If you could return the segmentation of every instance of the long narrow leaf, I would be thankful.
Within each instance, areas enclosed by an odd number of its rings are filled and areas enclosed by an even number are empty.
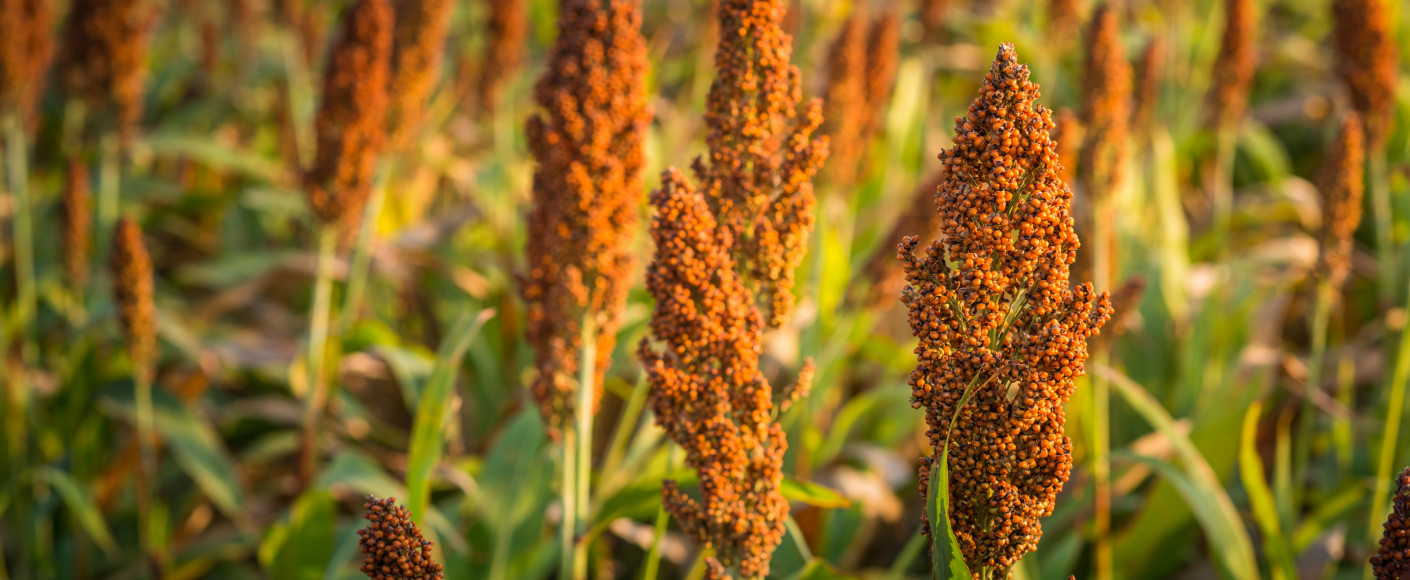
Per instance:
[[[935,461],[930,474],[929,493],[927,499],[928,518],[931,525],[931,545],[932,575],[935,580],[968,580],[972,576],[959,549],[958,542],[948,518],[949,501],[948,486],[948,451],[946,447]]]
[[[1256,430],[1262,407],[1261,403],[1254,403],[1246,412],[1243,424],[1240,446],[1240,471],[1243,483],[1252,505],[1255,518],[1264,535],[1264,544],[1273,568],[1272,572],[1274,580],[1296,578],[1295,563],[1281,524],[1273,495],[1265,479],[1265,473],[1262,461],[1256,450]]]

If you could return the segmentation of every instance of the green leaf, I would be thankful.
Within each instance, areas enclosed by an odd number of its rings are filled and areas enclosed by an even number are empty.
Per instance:
[[[1255,519],[1263,532],[1265,549],[1274,567],[1272,576],[1275,580],[1296,578],[1296,569],[1291,551],[1284,534],[1272,493],[1265,479],[1264,467],[1256,448],[1256,434],[1258,421],[1262,407],[1261,403],[1255,403],[1246,411],[1243,423],[1240,446],[1240,471],[1243,483],[1253,508]]]
[[[785,498],[812,506],[827,509],[843,508],[851,506],[852,501],[831,489],[811,482],[799,481],[785,475],[781,484],[780,489]]]
[[[788,580],[857,580],[857,576],[846,575],[821,559],[814,558],[808,562],[806,566],[793,575],[788,577]]]
[[[928,519],[931,525],[931,547],[932,575],[935,580],[967,580],[973,577],[960,551],[957,540],[948,518],[949,501],[948,486],[948,449],[946,448],[934,462],[930,475],[927,502]]]
[[[40,467],[34,473],[35,480],[48,485],[51,490],[55,491],[77,518],[80,525],[94,542],[109,556],[117,554],[118,548],[103,516],[96,505],[90,500],[90,495],[80,488],[66,473],[47,467]]]
[[[153,134],[142,139],[141,143],[155,156],[188,159],[211,168],[227,170],[265,181],[276,182],[288,181],[289,175],[283,164],[275,159],[267,158],[253,151],[236,148],[230,144],[217,142],[209,136],[169,134]]]
[[[266,570],[273,580],[319,580],[323,577],[334,548],[334,526],[336,519],[336,505],[333,496],[325,490],[311,489],[303,494],[292,507],[289,520],[280,533],[270,535],[280,541]],[[265,552],[265,547],[261,545],[261,552]]]
[[[418,402],[409,453],[407,475],[407,507],[413,519],[419,521],[425,512],[429,497],[431,476],[442,452],[442,428],[449,409],[460,360],[473,339],[487,320],[495,313],[491,310],[483,310],[476,314],[465,316],[450,335],[445,338],[438,353],[435,368]]]

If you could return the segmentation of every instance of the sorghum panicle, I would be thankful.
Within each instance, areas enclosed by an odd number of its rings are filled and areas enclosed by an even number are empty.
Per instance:
[[[1392,504],[1392,510],[1384,524],[1384,533],[1377,551],[1369,560],[1377,580],[1400,580],[1410,573],[1410,468],[1406,468],[1396,478],[1397,485]]]
[[[1225,26],[1217,58],[1213,65],[1212,82],[1207,98],[1208,110],[1212,128],[1224,131],[1230,130],[1240,122],[1246,110],[1256,65],[1256,37],[1257,18],[1254,0],[1224,0],[1225,12]]]
[[[951,6],[952,0],[919,0],[919,12],[925,40],[929,42],[937,42],[942,41],[945,35],[945,26]]]
[[[642,189],[643,145],[650,112],[646,98],[647,46],[640,32],[640,0],[565,0],[560,5],[559,35],[550,54],[548,68],[536,86],[535,97],[543,112],[531,118],[526,127],[531,150],[538,164],[533,180],[533,207],[528,216],[528,276],[523,282],[523,294],[528,306],[527,338],[534,349],[538,375],[530,389],[554,437],[573,417],[573,396],[578,378],[583,318],[591,316],[595,330],[597,386],[608,367],[635,266],[631,245],[637,224]]]
[[[34,118],[34,110],[43,91],[44,79],[53,48],[53,40],[51,36],[52,12],[49,0],[0,0],[0,13],[6,16],[0,20],[0,110],[14,110],[26,123]]]
[[[390,101],[387,116],[389,143],[393,148],[404,148],[419,129],[423,110],[439,76],[453,3],[449,0],[411,0],[397,3],[395,9],[395,25],[393,35],[392,73],[389,94]]]
[[[1166,52],[1164,37],[1157,36],[1150,39],[1141,55],[1136,73],[1135,92],[1131,122],[1133,132],[1142,137],[1148,136],[1155,125],[1155,117],[1160,99],[1161,86],[1163,81]]]
[[[965,116],[956,118],[954,145],[940,155],[948,176],[936,199],[942,222],[942,236],[918,254],[919,238],[909,237],[897,248],[910,282],[901,295],[909,310],[918,363],[910,378],[913,407],[926,407],[927,434],[935,451],[920,467],[922,494],[928,492],[930,465],[948,444],[950,522],[970,570],[987,568],[1003,574],[1026,553],[1034,550],[1041,535],[1040,518],[1051,514],[1056,497],[1071,471],[1071,443],[1064,433],[1064,404],[1073,392],[1074,380],[1083,373],[1087,341],[1111,316],[1109,296],[1096,294],[1088,283],[1069,288],[1068,271],[1079,245],[1070,213],[1072,194],[1056,173],[1061,164],[1048,133],[1053,127],[1049,111],[1036,102],[1040,92],[1008,43],[999,49],[982,89]]]
[[[1084,194],[1099,199],[1110,197],[1120,180],[1129,120],[1129,105],[1132,91],[1130,66],[1125,59],[1120,38],[1119,17],[1110,4],[1103,3],[1097,7],[1087,30],[1085,42],[1088,46],[1085,65],[1081,122],[1085,132],[1078,165],[1080,181],[1085,189]]]
[[[811,135],[821,122],[820,104],[814,101],[796,118],[801,93],[799,71],[790,65],[791,40],[780,28],[785,9],[782,0],[719,0],[720,43],[715,60],[717,74],[707,98],[708,158],[698,158],[693,166],[699,190],[678,170],[668,168],[651,200],[656,212],[650,228],[657,252],[647,272],[647,288],[656,301],[650,328],[664,350],[658,354],[645,339],[637,351],[650,380],[650,403],[662,428],[686,450],[686,464],[699,474],[701,498],[693,499],[668,480],[663,490],[667,508],[696,542],[715,548],[706,576],[722,579],[730,568],[747,578],[766,575],[771,554],[783,538],[789,505],[779,490],[786,441],[775,414],[805,394],[814,372],[808,362],[795,385],[775,390],[758,369],[765,329],[781,325],[792,306],[793,271],[802,257],[813,222],[811,180],[826,155],[826,139]]]
[[[1064,183],[1077,183],[1076,169],[1079,150],[1083,142],[1082,135],[1082,127],[1076,114],[1066,106],[1058,109],[1054,117],[1055,127],[1051,132],[1051,139],[1055,142],[1056,153],[1059,160],[1066,160],[1059,171],[1059,175]]]
[[[60,78],[61,84],[68,94],[83,96],[90,109],[111,113],[125,140],[130,138],[141,116],[142,92],[145,75],[150,12],[143,0],[76,0],[71,6],[61,61]]]
[[[81,159],[74,158],[69,161],[61,201],[62,239],[62,255],[68,284],[74,288],[81,288],[87,281],[89,267],[92,231],[92,203],[89,173],[87,167]]]
[[[1081,20],[1079,0],[1047,0],[1047,32],[1053,43],[1059,46],[1065,46],[1077,35]]]
[[[488,24],[486,50],[480,64],[481,68],[477,93],[482,111],[489,112],[496,108],[503,88],[519,71],[524,55],[528,32],[528,2],[524,0],[489,0],[490,10]]]
[[[124,218],[117,223],[110,257],[112,272],[116,307],[126,346],[133,365],[134,375],[143,380],[152,380],[157,352],[157,320],[153,297],[154,280],[152,263],[138,225],[130,219]]]
[[[867,58],[867,18],[862,10],[854,9],[853,13],[845,22],[841,31],[828,49],[828,78],[825,92],[826,120],[820,131],[829,137],[830,155],[826,172],[833,182],[841,186],[849,185],[856,176],[858,162],[865,153],[866,144],[864,137],[866,114],[859,114],[858,108],[866,106],[867,94],[866,78],[870,64]]]
[[[361,210],[369,194],[377,162],[385,141],[389,70],[392,40],[393,15],[389,0],[359,0],[344,13],[340,35],[330,52],[324,79],[322,101],[315,120],[316,153],[312,168],[304,175],[304,188],[313,212],[326,225],[361,219]]]
[[[866,99],[864,134],[866,141],[870,141],[881,128],[884,110],[890,98],[900,57],[900,16],[896,10],[892,9],[887,11],[873,21],[869,32],[867,44]]]
[[[1332,7],[1334,20],[1333,43],[1337,55],[1336,70],[1348,87],[1353,105],[1365,121],[1368,150],[1379,151],[1383,146],[1394,118],[1399,56],[1394,42],[1390,16],[1382,0],[1333,0]]]
[[[1365,138],[1361,116],[1351,111],[1344,116],[1336,141],[1326,156],[1324,163],[1317,176],[1317,183],[1322,195],[1322,210],[1320,266],[1334,289],[1339,289],[1349,274],[1354,243],[1353,236],[1361,220],[1364,187],[1363,168],[1365,157]]]
[[[785,11],[784,0],[720,0],[718,14],[721,37],[715,59],[717,74],[707,96],[707,157],[697,157],[692,167],[699,189],[720,225],[728,231],[736,268],[756,295],[768,327],[779,327],[793,308],[794,273],[807,248],[807,237],[814,224],[812,208],[815,203],[812,179],[828,154],[827,138],[812,135],[822,123],[821,102],[812,99],[799,111],[801,73],[790,64],[791,38],[782,31],[779,23]]]
[[[913,194],[907,208],[900,213],[896,221],[863,267],[862,279],[868,281],[869,285],[857,284],[858,288],[866,287],[864,306],[874,308],[895,302],[906,284],[903,270],[898,267],[895,256],[895,246],[907,236],[917,236],[927,241],[936,239],[941,230],[940,215],[936,209],[935,198],[944,178],[943,171],[921,182]]]
[[[364,559],[361,569],[362,573],[373,580],[439,580],[444,578],[442,566],[432,560],[433,542],[426,540],[406,509],[396,503],[394,498],[379,499],[374,496],[368,496],[364,505],[366,512],[363,517],[371,523],[359,530],[359,543]]]

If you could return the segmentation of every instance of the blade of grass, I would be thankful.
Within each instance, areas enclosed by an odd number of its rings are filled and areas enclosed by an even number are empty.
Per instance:
[[[1272,566],[1272,577],[1276,580],[1291,580],[1297,577],[1295,565],[1271,491],[1265,479],[1264,467],[1256,447],[1257,426],[1262,409],[1262,403],[1254,403],[1245,414],[1240,438],[1240,472],[1243,484],[1248,493],[1254,516],[1264,535],[1264,547]]]
[[[331,304],[333,265],[337,244],[337,227],[325,224],[319,228],[317,264],[313,292],[313,303],[310,311],[306,366],[305,405],[302,421],[302,438],[300,450],[300,482],[304,488],[312,481],[316,471],[318,422],[327,398],[327,387],[324,374]]]

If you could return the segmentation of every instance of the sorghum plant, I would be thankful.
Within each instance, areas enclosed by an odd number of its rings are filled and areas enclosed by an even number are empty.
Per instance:
[[[139,227],[130,219],[121,219],[116,229],[113,249],[110,260],[114,278],[114,290],[118,317],[128,353],[132,362],[134,375],[141,380],[150,380],[153,374],[156,357],[157,322],[153,297],[153,273],[152,264]]]
[[[61,201],[62,235],[62,255],[68,284],[75,289],[81,289],[87,281],[91,248],[92,226],[92,201],[89,174],[86,164],[80,159],[70,159],[68,166]]]
[[[1081,20],[1079,0],[1047,0],[1047,33],[1054,43],[1060,46],[1065,46],[1077,35]]]
[[[1140,57],[1136,75],[1131,121],[1132,131],[1140,138],[1148,137],[1155,124],[1155,114],[1159,104],[1166,54],[1164,37],[1157,36],[1150,39]]]
[[[528,307],[527,338],[533,348],[538,375],[530,388],[553,437],[573,420],[573,395],[577,381],[584,319],[591,318],[596,344],[595,385],[599,385],[610,361],[635,264],[631,249],[642,192],[643,143],[650,113],[645,94],[646,44],[639,31],[641,18],[639,0],[566,0],[560,9],[559,35],[551,52],[548,69],[535,87],[535,99],[543,112],[529,119],[527,130],[531,150],[538,163],[533,180],[533,206],[528,216],[528,272],[522,291]]]
[[[367,526],[358,530],[359,543],[364,559],[361,569],[362,573],[373,580],[438,580],[444,578],[442,566],[432,560],[433,542],[425,539],[408,511],[396,503],[395,498],[380,499],[369,495],[364,505],[366,512],[363,517],[370,522]]]
[[[828,169],[833,185],[844,186],[855,181],[861,171],[867,150],[880,126],[881,114],[891,91],[899,55],[899,22],[895,12],[891,11],[869,23],[865,11],[858,7],[844,25],[843,29],[830,47],[828,65],[828,83],[825,96],[826,114],[822,132],[829,137],[830,147]]]
[[[1396,478],[1396,489],[1392,503],[1392,510],[1384,522],[1384,532],[1377,551],[1369,560],[1376,580],[1400,580],[1410,573],[1410,468],[1406,468]]]
[[[1095,200],[1109,200],[1120,180],[1129,120],[1129,107],[1132,90],[1131,69],[1124,56],[1120,36],[1119,17],[1110,4],[1103,3],[1096,8],[1086,34],[1085,42],[1088,46],[1083,83],[1083,96],[1080,118],[1084,133],[1078,166],[1078,176],[1087,196]]]
[[[522,0],[489,0],[490,12],[487,27],[487,43],[481,63],[479,82],[476,88],[480,106],[486,112],[493,111],[497,106],[504,85],[518,72],[523,59],[528,33],[528,11],[529,3]]]
[[[1361,116],[1353,112],[1344,115],[1337,138],[1317,176],[1317,184],[1322,195],[1322,219],[1320,241],[1319,268],[1333,289],[1339,289],[1349,274],[1354,243],[1353,236],[1362,218],[1362,199],[1364,191],[1363,166],[1365,158],[1365,138]]]
[[[1070,213],[1071,192],[1056,173],[1061,164],[1048,133],[1053,127],[1049,111],[1035,101],[1040,94],[1010,44],[1002,44],[978,96],[964,117],[956,117],[954,145],[939,156],[948,175],[937,197],[943,236],[918,254],[919,238],[909,237],[897,248],[910,282],[901,295],[908,308],[919,361],[911,375],[912,405],[926,408],[927,435],[935,452],[920,467],[922,494],[932,485],[948,485],[951,500],[950,523],[969,568],[980,577],[1004,577],[1021,556],[1035,548],[1041,535],[1040,518],[1048,516],[1071,469],[1071,443],[1064,433],[1064,409],[1087,357],[1086,342],[1113,313],[1107,294],[1096,295],[1088,283],[1069,288],[1068,271],[1079,245]],[[929,482],[930,465],[948,448],[948,482]]]
[[[1334,21],[1333,44],[1337,57],[1335,69],[1348,88],[1353,106],[1361,115],[1365,123],[1367,149],[1375,153],[1382,148],[1394,119],[1395,100],[1399,60],[1391,29],[1391,19],[1382,0],[1333,0],[1332,7]]]
[[[396,149],[404,148],[419,129],[425,102],[434,88],[439,75],[453,5],[451,0],[416,0],[396,3],[390,88],[388,92],[390,100],[387,118],[390,145]]]
[[[13,112],[28,125],[33,123],[35,106],[43,92],[44,75],[47,69],[53,47],[51,32],[52,12],[49,0],[0,0],[0,13],[6,16],[0,20],[0,111]]]
[[[668,169],[651,201],[656,211],[650,231],[658,249],[646,276],[648,289],[657,302],[651,321],[652,334],[665,347],[659,353],[644,339],[638,351],[650,381],[650,404],[662,428],[686,450],[686,464],[699,474],[701,497],[693,499],[668,480],[663,489],[667,509],[695,541],[716,550],[709,562],[709,577],[722,578],[732,571],[747,578],[767,575],[770,556],[783,537],[789,505],[780,492],[786,438],[775,416],[806,390],[811,381],[811,365],[805,366],[795,385],[776,390],[758,369],[764,330],[781,325],[792,308],[793,272],[806,250],[814,202],[811,181],[826,155],[826,138],[811,135],[821,122],[820,103],[811,102],[798,118],[800,73],[790,65],[791,40],[780,28],[785,9],[783,0],[721,0],[717,11],[721,38],[715,61],[717,73],[707,98],[708,154],[693,164],[698,190],[680,170]]]
[[[142,0],[76,0],[71,7],[59,73],[61,84],[69,95],[82,95],[91,111],[111,115],[124,139],[130,138],[141,115],[142,89],[145,76],[149,21],[149,13]]]
[[[1081,133],[1082,127],[1076,114],[1070,109],[1066,107],[1060,107],[1054,115],[1055,128],[1051,132],[1051,138],[1054,142],[1058,158],[1068,160],[1059,171],[1059,177],[1066,183],[1077,183],[1076,169],[1079,150],[1083,141]]]
[[[1225,25],[1218,54],[1213,64],[1212,83],[1207,96],[1207,109],[1211,128],[1217,131],[1230,131],[1240,122],[1246,109],[1256,65],[1256,39],[1257,17],[1253,0],[1225,0]]]

